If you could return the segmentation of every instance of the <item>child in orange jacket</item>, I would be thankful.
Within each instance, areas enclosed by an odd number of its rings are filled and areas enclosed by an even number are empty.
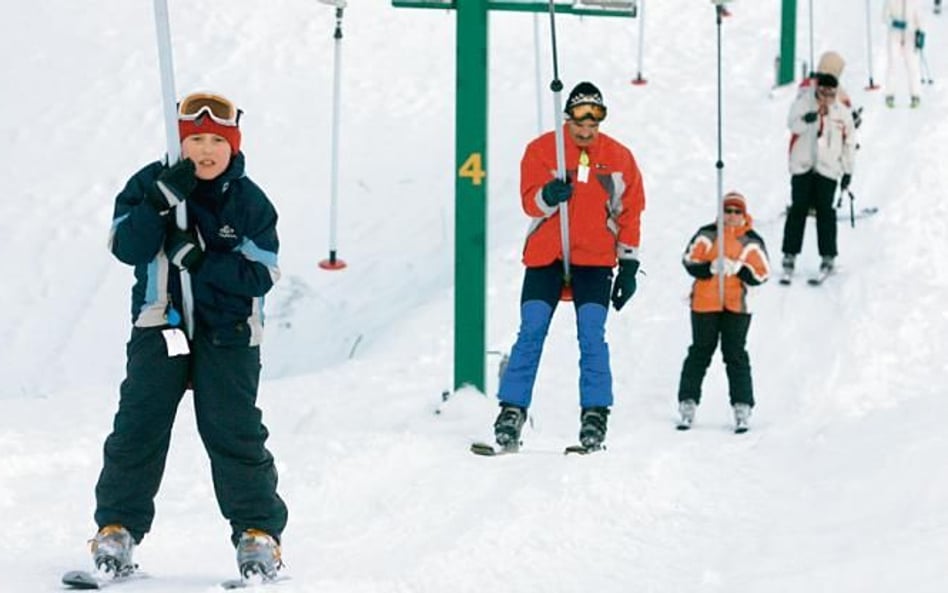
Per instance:
[[[752,219],[747,210],[745,197],[732,190],[724,198],[724,256],[719,257],[718,223],[711,223],[700,228],[690,241],[683,256],[683,265],[695,279],[691,296],[692,342],[682,368],[678,393],[680,420],[679,429],[690,428],[701,397],[701,385],[719,339],[729,381],[730,401],[733,407],[737,433],[746,431],[754,400],[749,357],[744,346],[751,319],[749,303],[750,287],[762,284],[768,279],[770,270],[764,241],[752,228]],[[724,287],[723,304],[721,299],[720,284],[722,274]]]

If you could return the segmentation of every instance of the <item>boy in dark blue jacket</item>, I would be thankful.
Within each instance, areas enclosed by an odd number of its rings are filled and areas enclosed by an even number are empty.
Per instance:
[[[177,407],[186,389],[192,388],[198,430],[211,461],[213,483],[220,509],[230,523],[241,574],[254,572],[271,579],[281,566],[279,540],[287,520],[287,508],[277,493],[277,474],[272,456],[265,446],[268,433],[256,404],[259,377],[263,297],[279,278],[277,214],[269,199],[244,173],[244,156],[240,149],[239,111],[226,97],[198,92],[180,101],[178,119],[182,157],[175,165],[152,163],[135,174],[116,198],[109,248],[120,261],[133,266],[136,281],[132,291],[132,334],[127,346],[127,367],[112,431],[104,444],[104,464],[97,484],[95,520],[100,530],[91,542],[96,568],[113,576],[133,572],[132,551],[150,529]],[[193,297],[193,327],[183,327],[182,272],[187,272]],[[182,231],[175,223],[175,207],[184,203],[189,227]]]

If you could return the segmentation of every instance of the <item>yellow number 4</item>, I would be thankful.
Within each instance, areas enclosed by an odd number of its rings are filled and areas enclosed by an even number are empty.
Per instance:
[[[481,153],[477,152],[471,154],[461,166],[458,172],[459,176],[463,178],[470,178],[474,186],[479,186],[486,175],[482,165],[482,160]]]

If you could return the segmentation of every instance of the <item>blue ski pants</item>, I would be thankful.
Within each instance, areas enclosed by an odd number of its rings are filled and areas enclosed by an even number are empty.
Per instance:
[[[548,266],[526,269],[521,294],[521,319],[518,337],[511,351],[507,367],[501,380],[498,396],[500,402],[526,408],[530,406],[535,381],[544,344],[553,314],[559,302],[563,285],[563,267],[561,261]],[[580,373],[579,382],[580,403],[582,408],[611,406],[613,402],[612,381],[608,345],[605,339],[605,329],[612,283],[612,268],[596,266],[571,266],[571,283],[580,353],[579,369]]]

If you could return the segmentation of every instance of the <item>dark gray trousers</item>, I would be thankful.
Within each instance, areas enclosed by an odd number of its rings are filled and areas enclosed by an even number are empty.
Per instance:
[[[277,474],[272,455],[264,446],[269,433],[262,423],[262,414],[255,404],[260,370],[259,347],[215,346],[200,330],[193,338],[190,355],[169,357],[160,328],[134,328],[127,346],[126,379],[121,383],[119,407],[114,419],[112,432],[105,441],[103,467],[95,490],[97,504],[94,521],[100,526],[116,523],[125,526],[138,543],[150,529],[155,513],[154,502],[164,470],[172,428],[180,401],[189,384],[193,389],[197,427],[211,463],[213,484],[220,510],[231,525],[233,542],[247,528],[261,529],[279,539],[287,520],[287,508],[277,493]]]

